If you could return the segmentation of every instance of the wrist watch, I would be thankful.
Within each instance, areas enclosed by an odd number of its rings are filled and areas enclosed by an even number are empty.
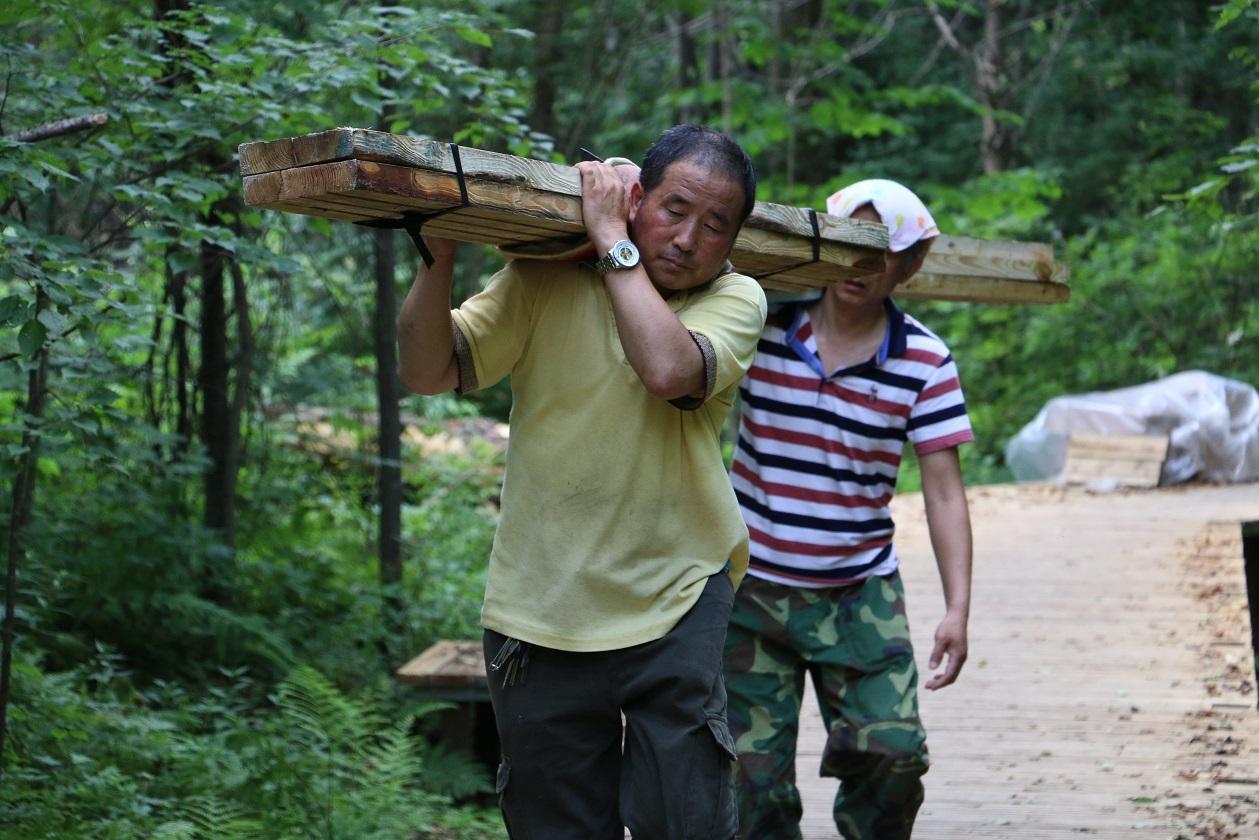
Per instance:
[[[639,251],[633,243],[627,240],[618,240],[611,249],[594,263],[595,270],[602,275],[617,270],[625,270],[633,268],[639,264],[640,260]]]

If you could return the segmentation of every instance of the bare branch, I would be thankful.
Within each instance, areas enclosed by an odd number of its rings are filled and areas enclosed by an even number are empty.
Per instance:
[[[1035,86],[1027,97],[1022,113],[1025,127],[1038,106],[1040,98],[1052,73],[1058,56],[1069,40],[1069,36],[1083,4],[1075,3],[1070,6],[1069,14],[1061,26],[1056,27],[1048,51],[1037,69]],[[1065,11],[1064,7],[1059,6],[1056,12]],[[1017,133],[1022,134],[1021,128]]]
[[[910,85],[915,86],[922,81],[934,66],[947,42],[942,31],[941,38],[936,40],[931,49],[911,78]],[[961,22],[966,13],[965,8],[957,10],[952,20],[945,22],[946,31],[952,33]],[[939,16],[938,8],[934,13]]]
[[[841,67],[865,56],[883,43],[893,30],[900,16],[913,13],[896,11],[894,5],[884,8],[873,23],[876,31],[865,40],[851,47],[845,54],[842,63],[828,62],[810,73],[796,78],[785,92],[785,97],[788,102],[794,104],[807,87],[838,72]],[[819,29],[823,22],[819,20]]]
[[[926,6],[931,17],[941,35],[941,39],[953,50],[963,55],[966,51],[957,38],[950,23],[946,21],[935,3],[929,1]]]
[[[6,54],[6,63],[8,70],[6,74],[3,98],[0,102],[0,126],[2,126],[5,111],[7,107],[7,103],[10,93],[11,81],[13,76],[12,63],[12,56]],[[4,133],[2,127],[0,127],[0,134]]]
[[[108,116],[105,112],[68,118],[42,124],[13,134],[10,138],[22,142],[35,142],[104,125],[108,120]]]

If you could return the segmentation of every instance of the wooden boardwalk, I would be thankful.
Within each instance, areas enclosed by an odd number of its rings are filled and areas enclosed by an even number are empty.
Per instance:
[[[1040,485],[979,487],[970,492],[976,547],[969,661],[957,685],[921,697],[933,761],[915,840],[970,838],[1159,838],[1163,840],[1259,838],[1259,726],[1239,523],[1259,519],[1259,484],[1223,487],[1188,487],[1096,495]],[[943,604],[918,495],[897,498],[894,513],[919,664],[923,670]],[[836,783],[816,776],[824,729],[811,701],[802,728],[797,774],[805,803],[805,838],[836,837],[829,810]]]

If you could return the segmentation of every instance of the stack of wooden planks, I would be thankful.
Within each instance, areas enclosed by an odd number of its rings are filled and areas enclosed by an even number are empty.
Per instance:
[[[253,206],[353,222],[398,219],[405,213],[445,212],[424,224],[425,233],[508,247],[560,248],[584,241],[580,178],[576,168],[466,147],[456,147],[429,139],[354,128],[339,128],[297,137],[242,144],[239,154],[246,203]],[[868,273],[888,241],[885,227],[788,206],[759,201],[735,243],[732,260],[739,271],[757,278],[767,289],[807,290]],[[1051,246],[1035,243],[993,242],[955,237],[940,237],[921,273],[900,289],[897,296],[997,303],[1062,302],[1069,295],[1065,267],[1054,262]],[[460,172],[468,201],[461,191]]]
[[[464,699],[489,700],[484,657],[480,641],[440,640],[420,654],[398,668],[394,674],[404,684],[420,688],[448,692],[450,696]]]
[[[1117,486],[1143,488],[1153,488],[1158,486],[1163,465],[1169,452],[1170,438],[1166,435],[1117,435],[1073,434],[1069,437],[1066,461],[1061,479],[1068,484],[1093,484],[1103,482],[1114,482]]]

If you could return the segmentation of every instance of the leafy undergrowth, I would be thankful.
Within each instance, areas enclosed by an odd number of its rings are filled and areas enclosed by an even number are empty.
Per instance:
[[[390,838],[462,840],[503,837],[498,815],[480,808],[456,808],[446,790],[485,791],[488,780],[470,763],[440,761],[440,778],[428,764],[424,740],[415,736],[416,723],[442,706],[430,703],[399,716],[387,695],[352,699],[311,668],[299,667],[278,683],[261,706],[248,702],[258,689],[244,673],[223,673],[220,683],[196,695],[168,682],[137,691],[115,656],[102,650],[91,665],[73,672],[48,674],[25,662],[15,669],[9,760],[0,801],[7,836],[30,838],[216,838]]]

